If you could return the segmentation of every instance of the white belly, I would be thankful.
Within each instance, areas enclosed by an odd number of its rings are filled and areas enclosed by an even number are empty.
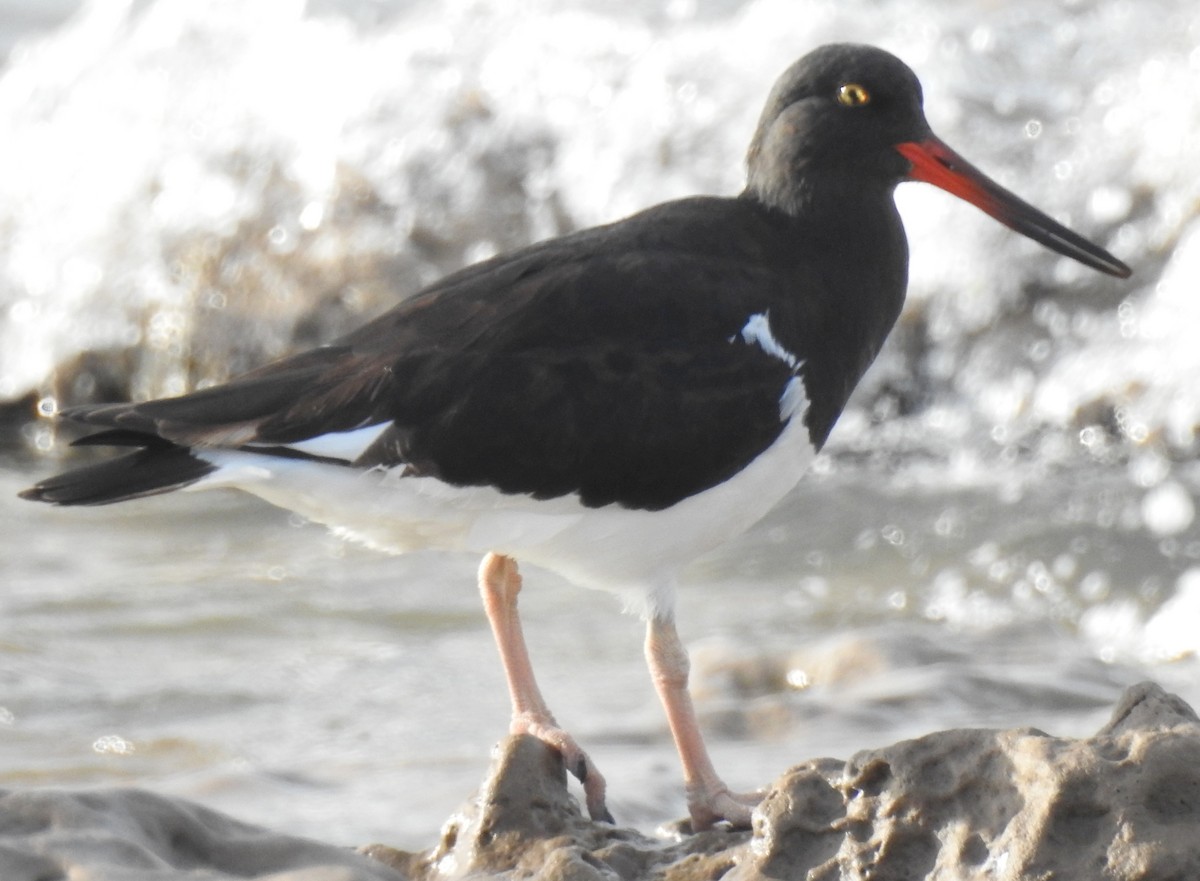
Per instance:
[[[432,477],[399,476],[399,470],[355,468],[300,459],[287,459],[231,450],[195,449],[195,453],[219,466],[219,470],[188,489],[234,486],[381,550],[400,553],[421,548],[500,553],[556,571],[577,584],[619,592],[632,612],[670,614],[674,575],[682,566],[757,522],[796,485],[815,455],[802,419],[794,417],[770,448],[730,479],[661,511],[632,510],[613,505],[588,509],[574,495],[547,500],[501,493],[488,487],[454,487]]]

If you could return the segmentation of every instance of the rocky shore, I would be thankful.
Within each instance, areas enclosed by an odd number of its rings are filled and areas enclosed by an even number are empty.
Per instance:
[[[260,829],[190,803],[137,790],[16,790],[0,793],[0,877],[6,881],[171,881],[251,878],[260,881],[362,881],[493,878],[551,881],[750,881],[754,879],[946,879],[1166,881],[1200,878],[1200,720],[1186,702],[1144,682],[1126,691],[1107,725],[1089,739],[1061,739],[1033,729],[954,729],[859,753],[847,761],[824,758],[801,762],[768,786],[751,830],[714,829],[692,835],[684,822],[668,829],[638,830],[590,822],[569,792],[559,755],[530,738],[509,738],[499,745],[482,788],[444,826],[440,842],[425,852],[400,852],[379,843],[353,851]]]

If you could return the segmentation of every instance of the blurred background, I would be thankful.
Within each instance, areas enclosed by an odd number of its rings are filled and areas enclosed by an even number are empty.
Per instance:
[[[337,335],[461,264],[689,193],[737,193],[744,150],[771,82],[796,57],[826,41],[874,42],[901,55],[921,76],[933,129],[995,178],[1134,266],[1130,281],[1105,278],[1035,246],[942,192],[912,183],[897,192],[912,249],[910,300],[901,324],[844,415],[815,471],[767,521],[687,571],[680,595],[680,630],[694,650],[694,686],[719,766],[733,786],[752,789],[812,756],[841,756],[948,726],[1035,726],[1058,736],[1094,733],[1125,686],[1148,677],[1200,704],[1200,531],[1196,519],[1200,352],[1200,8],[1187,0],[1033,2],[662,0],[655,2],[433,0],[5,0],[0,3],[0,644],[0,786],[140,785],[198,800],[247,820],[340,843],[422,847],[483,775],[491,745],[507,730],[507,698],[473,584],[476,560],[436,554],[381,558],[240,495],[165,497],[99,510],[58,510],[17,501],[15,491],[67,462],[64,440],[46,415],[67,404],[178,394]],[[550,703],[608,775],[614,814],[644,827],[685,813],[675,756],[641,658],[641,627],[608,598],[531,569],[522,599],[531,649]]]

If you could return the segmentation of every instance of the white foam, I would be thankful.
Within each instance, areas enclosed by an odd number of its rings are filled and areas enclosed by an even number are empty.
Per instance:
[[[1143,524],[1152,533],[1158,536],[1166,536],[1177,535],[1187,530],[1192,524],[1195,518],[1195,505],[1190,493],[1178,481],[1168,480],[1148,491],[1142,499],[1141,510]]]
[[[1171,661],[1200,656],[1200,576],[1200,568],[1191,568],[1181,574],[1176,584],[1175,592],[1145,623],[1143,659],[1153,662]]]
[[[231,363],[258,364],[291,345],[296,327],[331,281],[369,277],[432,280],[469,258],[575,226],[610,220],[664,199],[695,193],[736,193],[742,185],[744,149],[771,81],[800,53],[841,33],[894,50],[918,70],[934,129],[982,168],[1032,202],[1100,239],[1139,270],[1128,282],[1107,281],[1025,240],[959,200],[925,185],[904,184],[897,193],[911,243],[910,304],[921,310],[920,346],[887,347],[831,440],[831,448],[912,449],[940,445],[961,460],[993,461],[993,431],[1007,443],[1032,437],[1048,456],[1076,449],[1080,418],[1118,407],[1134,435],[1187,451],[1200,408],[1189,386],[1200,368],[1190,334],[1200,236],[1193,208],[1200,194],[1187,144],[1200,125],[1200,107],[1164,85],[1194,79],[1193,31],[1200,12],[1184,4],[1147,0],[1136,17],[1114,3],[1082,18],[1022,1],[982,13],[977,2],[939,7],[903,0],[864,20],[850,7],[829,7],[796,21],[778,0],[749,0],[732,11],[662,16],[634,3],[586,7],[480,1],[469,8],[419,2],[367,29],[291,4],[216,3],[90,4],[74,25],[17,53],[0,79],[0,164],[23,171],[0,180],[0,275],[0,398],[55,386],[54,368],[84,351],[140,350],[131,391],[138,399],[183,391],[195,380],[219,382]],[[883,427],[868,408],[876,391],[913,365],[913,351],[922,351],[921,410]],[[1051,337],[1036,358],[1025,358],[1026,330],[1007,337],[986,330],[1007,313],[1020,318],[1029,288],[1076,288],[1069,302],[1040,297],[1033,317]],[[340,301],[353,314],[373,314],[420,284],[383,284],[349,287]],[[1121,310],[1080,308],[1082,288],[1097,281],[1129,295]],[[432,236],[449,247],[434,260],[419,241]],[[1167,260],[1162,286],[1154,275],[1153,253]]]

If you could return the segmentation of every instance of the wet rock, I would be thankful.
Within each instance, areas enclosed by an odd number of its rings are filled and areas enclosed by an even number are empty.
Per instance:
[[[479,792],[444,826],[440,843],[425,854],[413,854],[374,844],[363,852],[416,879],[453,879],[497,876],[545,881],[627,881],[652,877],[683,881],[721,878],[734,866],[734,854],[749,838],[749,831],[712,830],[696,835],[680,835],[671,840],[649,837],[635,830],[587,820],[567,789],[565,769],[558,753],[530,736],[508,737],[497,747],[491,770]]]
[[[478,793],[446,823],[439,844],[416,854],[375,845],[357,853],[260,829],[185,802],[133,790],[0,792],[0,880],[29,881],[68,877],[98,881],[252,878],[263,881],[419,881],[490,878],[538,881],[731,881],[972,879],[1083,881],[1191,881],[1200,875],[1200,720],[1187,703],[1145,682],[1128,690],[1105,727],[1089,739],[1057,738],[1033,729],[944,731],[858,754],[849,760],[819,759],[793,767],[768,789],[749,830],[716,829],[689,835],[686,822],[655,834],[589,821],[567,789],[564,768],[557,753],[529,737],[512,737],[499,744],[489,773]]]
[[[945,731],[859,754],[845,764],[824,760],[793,768],[774,785],[755,816],[754,838],[727,881],[774,878],[852,879],[1179,879],[1200,877],[1200,720],[1187,704],[1148,682],[1128,689],[1109,723],[1095,736],[1085,740],[1055,738],[1034,729]]]
[[[773,784],[755,813],[753,831],[717,830],[665,840],[586,820],[566,791],[564,770],[555,753],[530,738],[514,738],[501,744],[491,774],[478,795],[445,828],[441,844],[424,855],[406,854],[377,846],[366,851],[416,879],[492,876],[549,881],[587,881],[641,879],[756,881],[771,879],[1012,879],[1200,879],[1200,721],[1189,706],[1151,683],[1129,688],[1107,725],[1094,737],[1082,740],[1057,738],[1033,729],[944,731],[856,755],[849,762],[823,758],[794,767]]]
[[[185,801],[130,788],[74,792],[55,790],[0,791],[0,878],[4,881],[165,881],[247,879],[266,881],[401,881],[405,877],[386,866],[343,848],[266,830]]]

